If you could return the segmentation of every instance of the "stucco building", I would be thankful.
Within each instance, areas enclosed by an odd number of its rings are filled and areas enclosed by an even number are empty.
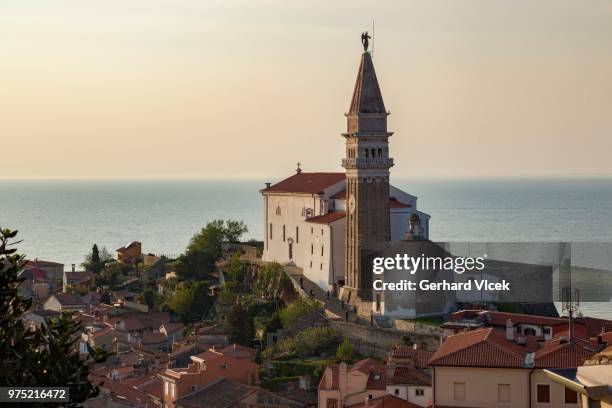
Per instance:
[[[495,327],[482,328],[452,335],[447,338],[429,361],[429,365],[433,367],[433,381],[434,387],[433,406],[471,407],[483,407],[502,406],[516,408],[544,408],[581,407],[577,391],[554,381],[547,375],[546,370],[553,368],[561,369],[574,368],[581,365],[595,354],[597,350],[596,345],[588,339],[568,337],[568,333],[559,333],[548,340],[541,336],[520,336],[510,324],[506,330]]]

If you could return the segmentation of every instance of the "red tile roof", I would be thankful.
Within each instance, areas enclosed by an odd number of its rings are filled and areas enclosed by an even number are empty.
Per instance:
[[[90,271],[85,271],[83,272],[64,272],[64,274],[67,280],[71,281],[72,280],[77,280],[81,282],[84,282],[91,279],[95,277],[95,273]]]
[[[411,205],[402,203],[399,201],[394,197],[390,197],[389,200],[389,204],[390,208],[411,208]]]
[[[357,362],[351,366],[347,366],[347,374],[354,372],[359,372],[368,376],[366,389],[386,389],[386,374],[385,365],[382,364],[371,358],[367,358]],[[327,389],[326,382],[327,375],[331,375],[332,384],[331,389],[338,389],[339,385],[339,364],[334,364],[327,367],[331,370],[326,370],[319,383],[319,388],[323,389]]]
[[[595,348],[590,341],[576,337],[573,343],[557,338],[544,342],[540,349],[535,338],[528,341],[522,346],[511,340],[507,340],[503,329],[490,327],[461,333],[447,337],[428,363],[434,366],[494,367],[514,368],[529,367],[532,363],[535,368],[565,368],[579,366],[596,352]],[[531,353],[532,359],[526,354]]]
[[[56,266],[64,266],[62,265],[64,264],[55,262],[40,260],[37,259],[32,261],[28,261],[27,264],[29,266],[45,267]]]
[[[256,354],[257,353],[255,349],[234,343],[234,344],[230,345],[219,350],[218,351],[224,355],[234,357],[240,359],[254,359]]]
[[[327,188],[345,180],[345,173],[330,173],[325,172],[310,173],[300,172],[267,188],[261,190],[262,193],[275,192],[302,193],[306,193],[310,194],[315,193],[320,193]]]
[[[309,222],[321,224],[329,224],[333,222],[337,221],[345,217],[346,213],[342,211],[338,211],[336,212],[332,212],[322,215],[313,217],[306,219],[306,222]]]
[[[74,293],[57,293],[52,295],[57,299],[61,306],[86,306],[80,296]]]
[[[364,407],[373,408],[423,408],[419,405],[417,405],[397,397],[390,395],[386,395],[378,398],[371,399],[366,406],[365,402],[363,402],[348,406],[354,408],[366,408]]]
[[[435,353],[418,348],[416,349],[412,347],[405,345],[399,345],[394,348],[390,354],[389,361],[396,359],[412,359],[418,362],[419,367],[426,367],[429,361],[434,354]]]
[[[144,332],[141,340],[142,344],[157,344],[162,343],[167,341],[166,337],[163,333],[159,332]]]
[[[446,339],[435,353],[429,362],[429,365],[436,366],[462,366],[485,367],[509,367],[518,368],[523,367],[526,351],[526,349],[502,338],[496,332],[493,328],[486,328],[462,333],[447,337]]]
[[[397,366],[393,373],[393,377],[387,380],[387,384],[406,385],[425,385],[423,386],[431,385],[431,377],[416,369],[408,367],[401,366]]]
[[[593,356],[596,352],[595,348],[588,342],[577,338],[573,344],[566,342],[562,342],[557,339],[546,343],[543,348],[536,351],[535,356],[535,368],[571,368],[583,365],[584,361]]]

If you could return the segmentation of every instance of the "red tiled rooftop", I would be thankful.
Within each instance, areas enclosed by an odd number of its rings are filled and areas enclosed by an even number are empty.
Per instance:
[[[306,219],[306,222],[309,222],[321,224],[329,224],[333,222],[337,221],[345,217],[346,213],[342,211],[338,211],[336,212],[332,212],[322,215],[313,217]]]
[[[28,266],[49,267],[52,266],[63,266],[63,264],[55,262],[35,259],[37,260],[29,261],[27,263]]]
[[[399,201],[394,197],[390,197],[389,200],[389,204],[390,208],[411,208],[411,205],[407,204],[405,204]]]
[[[81,297],[74,293],[57,293],[53,295],[57,299],[61,306],[85,306],[85,304],[81,298]]]
[[[396,366],[393,374],[393,378],[387,380],[387,384],[406,385],[431,385],[431,377],[416,369],[410,368],[412,367]]]
[[[502,338],[503,333],[498,333],[492,328],[486,328],[462,333],[447,337],[431,359],[428,365],[453,366],[498,367],[509,367],[518,368],[523,367],[526,349]]]
[[[311,173],[301,172],[268,187],[260,191],[263,193],[274,192],[305,193],[314,194],[323,192],[326,189],[344,180],[346,176],[345,173],[337,172],[321,172]]]
[[[536,368],[560,368],[575,367],[581,365],[585,360],[594,355],[596,350],[590,341],[576,337],[573,343],[561,338],[557,338],[547,341],[539,348],[536,339],[528,339],[523,346],[505,338],[505,330],[490,327],[461,333],[447,337],[428,364],[438,366],[491,367],[522,368],[528,364],[526,357],[528,353],[533,353],[533,363]]]
[[[166,341],[167,339],[165,335],[163,333],[159,332],[145,332],[143,335],[141,340],[142,344],[153,344],[162,343]]]
[[[420,367],[426,367],[429,361],[434,353],[429,351],[424,350],[419,348],[416,349],[412,347],[405,345],[400,345],[395,347],[392,351],[390,355],[390,359],[404,359],[409,358],[413,359],[417,361]]]
[[[377,398],[371,399],[368,403],[362,402],[348,406],[354,408],[366,408],[364,407],[373,408],[423,408],[419,405],[417,405],[392,395],[387,395]]]

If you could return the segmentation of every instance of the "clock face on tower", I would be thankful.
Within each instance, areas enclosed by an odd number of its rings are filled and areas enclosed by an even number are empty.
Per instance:
[[[350,213],[354,212],[355,206],[355,198],[353,194],[352,193],[349,197],[348,202],[348,208]]]

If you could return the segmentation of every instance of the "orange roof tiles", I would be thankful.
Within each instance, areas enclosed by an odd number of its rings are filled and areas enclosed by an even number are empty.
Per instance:
[[[313,217],[306,219],[306,222],[318,223],[319,224],[329,224],[339,220],[346,217],[346,213],[342,211],[338,211],[336,212],[332,212],[322,215]]]
[[[318,172],[312,173],[300,172],[269,187],[261,190],[262,193],[275,192],[302,193],[320,193],[324,190],[344,180],[346,176],[345,173],[331,172]]]

